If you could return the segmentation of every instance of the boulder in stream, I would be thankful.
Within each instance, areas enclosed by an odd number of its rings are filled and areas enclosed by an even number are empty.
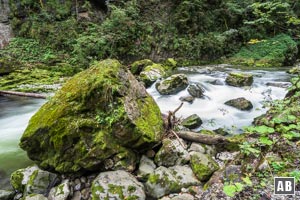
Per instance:
[[[243,97],[239,98],[238,98],[230,100],[225,102],[226,105],[237,108],[238,109],[244,111],[251,110],[253,107],[252,103],[248,100]]]
[[[188,88],[187,89],[187,90],[191,96],[192,96],[196,98],[202,98],[204,95],[204,90],[202,86],[200,85],[202,84],[190,84]]]
[[[27,128],[22,136],[20,146],[27,151],[29,158],[38,162],[41,167],[48,169],[66,173],[115,169],[125,169],[129,171],[133,171],[137,160],[136,152],[148,149],[161,140],[163,129],[163,122],[159,108],[153,99],[147,92],[144,86],[136,80],[134,76],[123,66],[116,60],[109,59],[96,63],[88,69],[76,75],[63,85],[61,90],[45,104],[41,108],[31,119]]]
[[[140,72],[139,78],[143,83],[144,81],[145,86],[147,87],[151,86],[154,82],[160,78],[162,78],[166,73],[164,67],[160,64],[153,64],[145,67],[141,73]]]
[[[185,127],[190,129],[194,129],[199,127],[200,125],[201,127],[202,122],[201,118],[196,114],[192,114],[194,115],[191,115],[183,120],[181,124]]]
[[[250,86],[252,85],[253,81],[253,75],[249,74],[240,73],[236,73],[232,72],[227,76],[225,81],[228,85],[237,87]]]
[[[155,84],[156,88],[160,94],[164,95],[175,94],[185,89],[188,85],[189,84],[187,76],[184,74],[175,74]]]

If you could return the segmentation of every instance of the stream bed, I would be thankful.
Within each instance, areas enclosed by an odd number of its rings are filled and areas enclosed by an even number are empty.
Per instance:
[[[228,73],[232,71],[240,71],[240,70],[228,68],[222,64],[218,66],[180,68],[178,72],[187,74],[190,83],[200,83],[205,90],[205,98],[196,99],[192,104],[185,102],[182,108],[176,114],[177,117],[186,117],[192,114],[198,114],[202,119],[203,123],[200,129],[208,129],[213,130],[219,128],[225,128],[236,133],[241,132],[242,127],[250,125],[254,118],[266,112],[267,108],[262,107],[266,101],[284,98],[291,76],[284,71],[260,70],[249,70],[244,72],[254,74],[254,82],[252,87],[244,88],[240,88],[229,86],[225,84],[225,79]],[[8,187],[8,180],[11,172],[24,167],[31,163],[24,152],[18,146],[20,138],[26,127],[30,118],[41,106],[46,100],[18,97],[6,97],[0,96],[0,189]],[[179,97],[188,95],[187,89],[174,95],[160,95],[155,88],[155,83],[148,90],[158,104],[162,112],[166,113],[175,109],[181,104]],[[250,111],[241,111],[231,107],[224,105],[225,101],[240,97],[244,97],[252,102],[254,108]],[[278,84],[285,87],[272,86]]]
[[[203,129],[214,130],[219,128],[223,128],[233,134],[242,132],[242,127],[251,125],[254,118],[264,113],[269,109],[263,106],[270,100],[283,99],[287,91],[287,87],[290,86],[290,80],[291,76],[284,71],[278,71],[278,69],[258,70],[241,70],[229,68],[225,65],[216,65],[216,66],[180,68],[178,73],[183,73],[187,75],[190,83],[200,83],[204,90],[205,98],[196,98],[193,103],[189,103],[185,102],[183,106],[176,114],[176,116],[184,118],[190,116],[188,115],[196,114],[203,120],[203,125],[196,130]],[[189,95],[187,89],[174,95],[160,95],[153,84],[148,90],[158,104],[162,112],[167,114],[169,111],[173,111],[179,106],[181,102],[178,98]],[[254,75],[254,81],[251,87],[240,88],[226,85],[225,80],[226,77],[229,72],[240,72],[252,74]],[[243,97],[252,102],[254,108],[249,111],[242,111],[224,104],[224,103],[229,100],[233,99]]]

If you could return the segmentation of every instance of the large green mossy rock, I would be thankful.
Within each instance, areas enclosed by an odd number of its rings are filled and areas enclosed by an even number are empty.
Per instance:
[[[105,170],[110,169],[120,169],[133,170],[132,165],[136,160],[135,152],[148,148],[160,141],[163,128],[163,122],[161,118],[161,114],[158,106],[143,86],[134,77],[131,73],[116,60],[105,60],[95,64],[88,69],[78,74],[65,83],[61,90],[43,106],[40,109],[31,119],[27,128],[22,136],[20,146],[27,151],[29,157],[33,160],[37,161],[41,167],[54,170],[60,172],[71,172],[97,170],[105,166]]]

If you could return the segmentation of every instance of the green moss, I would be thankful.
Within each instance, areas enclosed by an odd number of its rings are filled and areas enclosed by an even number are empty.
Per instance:
[[[148,181],[152,184],[158,184],[160,180],[160,176],[157,174],[150,174],[148,178]]]
[[[153,64],[153,62],[152,61],[148,59],[144,59],[144,60],[135,61],[132,65],[131,63],[130,71],[135,75],[141,74],[139,73],[144,70],[144,68],[148,66]]]
[[[98,185],[97,186],[93,185],[96,183],[93,183],[92,190],[92,200],[100,200],[99,194],[97,193],[104,193],[104,188],[102,186]]]
[[[204,181],[208,180],[213,173],[215,171],[219,169],[219,167],[217,163],[210,157],[208,155],[202,154],[198,153],[200,154],[192,154],[191,157],[191,166],[194,173],[200,181]]]
[[[111,184],[108,184],[109,190],[108,188],[108,192],[113,194],[117,194],[120,199],[124,199],[124,195],[123,192],[124,186],[120,186]]]
[[[147,148],[147,144],[150,145],[157,142],[161,138],[163,124],[158,106],[150,96],[138,97],[134,95],[139,95],[135,88],[128,88],[128,81],[131,81],[131,87],[138,87],[136,81],[132,75],[128,74],[129,77],[123,77],[126,72],[125,67],[115,60],[107,60],[94,64],[91,68],[76,75],[66,83],[60,91],[48,102],[32,117],[27,128],[22,136],[20,146],[27,151],[30,158],[39,161],[42,167],[53,169],[60,172],[73,172],[80,171],[84,165],[85,170],[96,170],[103,161],[114,155],[128,155],[121,158],[119,163],[120,167],[129,163],[136,163],[130,158],[135,158],[126,147],[135,148]],[[125,101],[126,95],[133,95],[129,98],[135,98],[137,108],[135,120],[131,121],[125,112]]]
[[[242,65],[262,67],[279,67],[285,65],[290,65],[295,61],[298,50],[297,48],[297,44],[289,35],[281,34],[266,40],[261,40],[254,44],[249,44],[241,49],[230,61],[235,64]]]
[[[152,97],[149,96],[138,101],[138,108],[141,110],[140,117],[136,119],[135,124],[136,122],[137,128],[136,126],[136,131],[141,131],[144,133],[142,138],[141,136],[140,140],[133,146],[138,146],[142,143],[149,141],[160,141],[161,138],[163,133],[163,121],[161,115],[160,109],[159,108]]]
[[[13,188],[18,191],[21,192],[23,192],[24,188],[24,186],[22,182],[24,177],[24,173],[23,175],[24,170],[22,169],[16,171],[11,174],[10,182]]]

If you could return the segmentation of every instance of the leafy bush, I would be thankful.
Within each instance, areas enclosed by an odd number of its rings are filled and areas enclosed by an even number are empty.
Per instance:
[[[275,66],[290,65],[295,61],[298,51],[296,42],[294,42],[290,36],[284,34],[280,34],[273,38],[266,40],[262,40],[258,41],[254,44],[249,44],[241,49],[238,53],[234,55],[232,61],[238,64],[242,64],[260,66]]]

